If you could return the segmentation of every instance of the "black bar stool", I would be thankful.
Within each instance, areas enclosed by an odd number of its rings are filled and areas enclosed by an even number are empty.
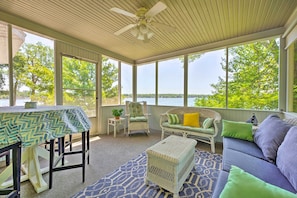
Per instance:
[[[65,151],[65,137],[62,137],[58,138],[59,153],[58,157],[56,161],[54,161],[55,149],[54,150],[55,144],[55,139],[51,139],[50,142],[50,150],[49,171],[49,189],[51,189],[52,188],[53,172],[59,171],[76,168],[82,168],[82,182],[86,181],[85,180],[85,174],[86,156],[87,154],[87,162],[89,165],[89,153],[90,145],[89,130],[81,133],[82,137],[81,139],[82,143],[81,146],[81,150],[75,150]],[[64,157],[68,155],[72,155],[75,154],[81,154],[82,158],[82,162],[77,164],[71,165],[65,165],[64,162]],[[60,161],[61,161],[62,165],[61,166],[57,166]]]
[[[12,174],[13,186],[9,188],[1,189],[0,190],[0,195],[5,195],[10,198],[20,197],[21,174],[21,139],[19,135],[19,126],[17,125],[2,123],[0,123],[0,152],[4,157],[4,155],[9,158],[10,158],[10,153],[12,150]],[[9,165],[10,161],[11,160],[6,158],[6,165]]]

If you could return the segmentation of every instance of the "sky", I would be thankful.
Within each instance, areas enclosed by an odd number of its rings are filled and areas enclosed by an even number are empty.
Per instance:
[[[220,65],[221,59],[224,55],[224,50],[218,50],[203,54],[200,58],[189,64],[188,85],[188,94],[211,94],[212,89],[210,85],[218,82],[218,76],[224,76],[225,74]],[[169,60],[164,61],[160,60],[159,63],[159,75],[158,82],[159,88],[158,93],[183,93],[183,64],[178,58],[174,58]],[[151,67],[155,63],[149,63],[145,65],[140,66],[138,80],[137,79],[139,93],[155,93],[155,67]],[[132,93],[132,69],[126,64],[122,63],[122,73],[127,75],[122,77],[122,93]],[[26,32],[27,35],[25,39],[25,43],[34,43],[41,42],[46,45],[54,48],[54,44],[53,40],[48,39]],[[115,59],[110,61],[117,65]]]

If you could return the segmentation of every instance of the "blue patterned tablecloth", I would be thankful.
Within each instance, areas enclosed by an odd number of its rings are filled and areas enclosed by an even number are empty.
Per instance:
[[[91,126],[90,120],[85,113],[80,107],[74,106],[39,106],[35,109],[26,109],[22,106],[4,107],[0,107],[0,144],[5,144],[14,142],[17,138],[21,139],[23,147],[27,147],[42,143],[53,138],[62,137],[68,134],[80,133],[89,130]]]

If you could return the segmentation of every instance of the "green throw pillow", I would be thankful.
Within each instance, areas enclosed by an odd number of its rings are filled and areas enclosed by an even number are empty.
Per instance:
[[[276,186],[270,184],[254,176],[235,166],[231,166],[231,168],[226,185],[220,195],[220,198],[296,198],[297,196],[297,195]]]
[[[168,120],[169,124],[180,124],[180,122],[179,118],[177,114],[168,114]]]
[[[241,139],[251,141],[253,141],[252,126],[252,124],[251,123],[239,122],[223,120],[222,125],[223,123],[222,136],[225,137],[229,137]]]
[[[207,129],[211,127],[212,127],[214,119],[212,118],[206,118],[203,123],[202,126],[203,124],[203,128]]]

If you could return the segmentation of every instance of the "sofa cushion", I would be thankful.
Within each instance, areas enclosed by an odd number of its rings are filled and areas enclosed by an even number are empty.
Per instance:
[[[295,189],[293,187],[286,177],[282,174],[275,164],[269,162],[252,156],[235,150],[229,149],[224,149],[223,152],[223,170],[228,171],[230,171],[232,165],[234,165],[240,168],[266,182],[271,184],[282,188],[291,192],[296,193]]]
[[[240,139],[224,137],[223,140],[224,149],[232,149],[240,152],[245,153],[252,156],[262,159],[266,159],[265,158],[260,148],[253,142],[248,141],[244,140],[240,140]]]
[[[196,127],[200,127],[199,120],[199,113],[185,113],[184,116],[183,125],[186,126]]]
[[[296,153],[297,149],[297,126],[294,126],[289,130],[284,140],[280,146],[278,150],[276,160],[276,164],[277,166],[280,170],[287,178],[295,189],[297,192],[297,171],[296,167],[297,163]]]
[[[130,117],[130,122],[147,122],[147,117],[143,116],[139,116],[135,117]]]
[[[223,170],[221,170],[219,174],[218,178],[215,184],[215,189],[214,189],[212,194],[212,198],[219,198],[219,197],[221,193],[224,188],[228,178],[229,172],[227,172]]]
[[[206,129],[202,128],[199,127],[199,128],[196,127],[184,126],[180,124],[170,124],[167,122],[162,123],[162,126],[174,129],[177,129],[183,131],[189,131],[202,133],[209,134],[214,134],[215,132],[214,128],[213,127],[211,128]]]
[[[229,137],[241,139],[251,141],[253,141],[252,129],[252,125],[251,123],[239,122],[224,120],[223,119],[222,126],[223,124],[222,135],[224,137]]]
[[[254,140],[256,144],[260,147],[266,159],[271,162],[274,163],[276,158],[278,148],[283,141],[286,134],[292,125],[285,122],[281,119],[280,119],[278,115],[269,115],[260,125],[254,135]]]
[[[169,125],[170,124],[180,124],[179,116],[176,114],[167,114],[168,118]]]
[[[228,177],[228,180],[220,196],[220,198],[249,198],[254,197],[254,198],[258,197],[265,198],[296,198],[296,195],[288,191],[265,182],[254,176],[235,166],[232,166]]]

